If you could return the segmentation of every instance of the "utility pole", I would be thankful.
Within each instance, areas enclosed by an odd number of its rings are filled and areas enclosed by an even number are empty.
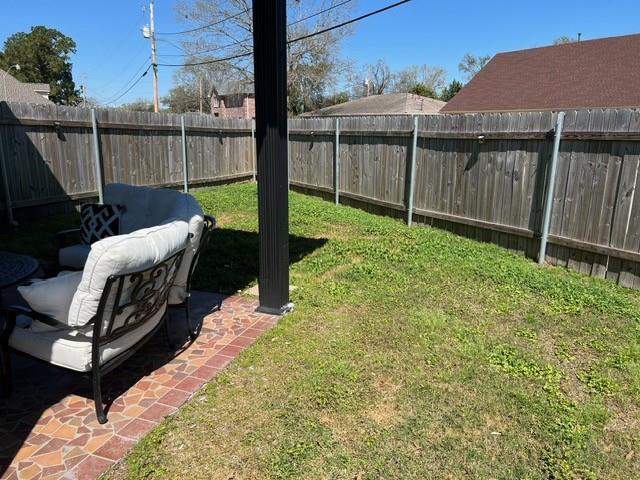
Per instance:
[[[157,53],[156,50],[155,24],[154,23],[154,4],[153,0],[150,0],[150,29],[151,47],[151,51],[153,71],[153,86],[154,108],[154,112],[158,113],[159,109],[158,77]]]
[[[86,84],[86,79],[87,78],[83,77],[82,90],[83,101],[82,106],[85,107],[86,107],[86,100],[87,96],[86,93],[87,89]]]
[[[199,77],[199,111],[201,115],[203,112],[203,88],[202,77]]]

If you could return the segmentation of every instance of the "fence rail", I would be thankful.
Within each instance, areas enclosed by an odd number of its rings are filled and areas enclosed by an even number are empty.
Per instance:
[[[316,118],[291,118],[289,128],[289,182],[292,187],[319,192],[339,202],[363,205],[415,221],[443,227],[480,240],[494,242],[537,258],[546,196],[551,193],[547,261],[640,289],[640,195],[636,195],[640,165],[640,111],[631,108],[566,111],[557,158],[557,176],[549,179],[557,114],[552,112],[517,112],[498,114]],[[100,170],[104,181],[179,187],[255,178],[255,144],[251,119],[224,119],[201,115],[157,114],[96,109],[97,132],[92,128],[91,110],[56,106],[33,106],[4,103],[0,105],[0,165],[7,187],[0,186],[5,210],[7,199],[19,210],[55,202],[75,201],[98,196]],[[92,146],[97,133],[99,156]]]
[[[36,105],[0,103],[0,165],[8,187],[3,189],[3,208],[7,208],[7,201],[15,208],[23,208],[94,197],[98,197],[100,184],[116,182],[163,187],[184,185],[185,175],[190,186],[248,178],[254,174],[254,158],[251,121],[244,119],[222,119],[201,115],[157,114],[116,110],[95,110],[97,130],[93,128],[91,109],[46,105]],[[185,134],[181,134],[183,121]],[[97,140],[97,152],[93,146]]]
[[[293,119],[290,123],[291,156],[290,183],[295,187],[338,195],[344,200],[371,205],[482,240],[494,242],[537,258],[542,228],[544,200],[548,189],[552,188],[548,243],[545,259],[552,264],[563,265],[593,276],[609,278],[626,286],[640,288],[640,196],[636,196],[640,155],[640,111],[632,109],[597,109],[566,112],[557,161],[557,174],[551,185],[548,178],[557,114],[552,112],[420,116],[414,133],[413,119],[408,116],[353,117],[340,119],[338,131],[334,119],[318,118]],[[336,178],[339,182],[339,191],[332,186]]]

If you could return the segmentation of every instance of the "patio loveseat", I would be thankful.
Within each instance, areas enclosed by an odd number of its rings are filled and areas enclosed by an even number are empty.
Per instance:
[[[106,185],[104,192],[104,204],[122,206],[119,234],[127,234],[142,229],[160,225],[172,219],[179,219],[188,223],[189,238],[181,265],[174,282],[170,289],[168,300],[170,305],[184,308],[192,339],[196,332],[191,321],[189,303],[192,277],[198,262],[200,253],[207,242],[210,234],[215,225],[215,218],[204,214],[199,204],[191,195],[174,190],[114,183]],[[93,245],[80,242],[79,228],[58,233],[59,244],[58,261],[62,268],[83,269]]]
[[[62,272],[57,277],[36,282],[19,290],[31,308],[7,307],[2,313],[9,324],[8,346],[14,350],[56,366],[91,376],[97,418],[101,424],[107,421],[102,401],[101,377],[126,360],[166,322],[169,296],[181,270],[190,239],[188,221],[175,219],[156,226],[102,239],[92,245],[82,272]]]

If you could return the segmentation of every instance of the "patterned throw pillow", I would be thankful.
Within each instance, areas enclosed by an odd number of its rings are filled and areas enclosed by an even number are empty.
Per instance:
[[[104,238],[111,236],[118,235],[120,230],[120,218],[125,209],[124,206],[116,205],[84,204],[81,209],[81,220],[80,235],[82,243],[89,245]]]

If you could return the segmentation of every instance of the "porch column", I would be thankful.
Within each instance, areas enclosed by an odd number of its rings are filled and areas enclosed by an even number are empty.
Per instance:
[[[255,84],[257,163],[259,230],[259,312],[282,314],[290,309],[289,298],[289,244],[288,229],[287,94],[286,4],[286,0],[253,0],[254,75]]]

